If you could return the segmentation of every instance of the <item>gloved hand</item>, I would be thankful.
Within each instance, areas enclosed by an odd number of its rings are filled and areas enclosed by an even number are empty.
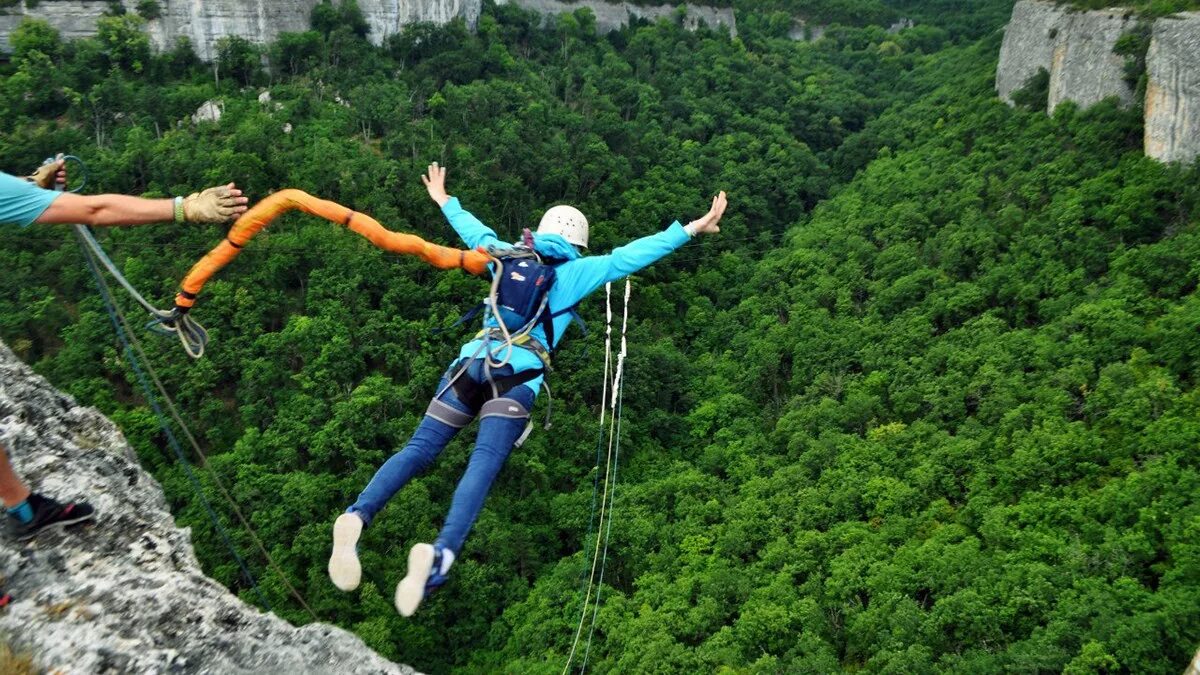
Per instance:
[[[236,188],[235,183],[210,188],[198,193],[193,193],[183,200],[184,220],[188,222],[213,223],[223,223],[245,212],[248,199],[242,195],[242,191]]]
[[[60,153],[55,160],[42,165],[31,175],[27,177],[28,181],[34,183],[44,189],[53,189],[56,177],[59,183],[66,183],[65,161]]]

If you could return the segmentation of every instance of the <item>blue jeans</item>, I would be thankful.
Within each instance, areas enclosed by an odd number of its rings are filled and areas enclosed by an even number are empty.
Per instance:
[[[537,392],[522,383],[503,394],[499,399],[484,403],[475,448],[454,494],[446,521],[435,543],[458,554],[480,512],[491,486],[525,428]],[[378,471],[348,511],[357,513],[367,526],[392,497],[413,478],[427,470],[463,426],[481,412],[478,406],[462,400],[448,382],[462,364],[457,362],[441,380],[431,407],[406,446],[390,458]],[[481,360],[474,360],[460,376],[491,394]],[[513,374],[512,366],[492,370],[493,379]],[[437,405],[448,406],[461,415],[456,418],[452,411],[434,410]]]

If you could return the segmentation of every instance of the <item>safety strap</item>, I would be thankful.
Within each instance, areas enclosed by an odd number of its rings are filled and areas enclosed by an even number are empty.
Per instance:
[[[542,362],[546,371],[551,371],[551,355],[549,350],[538,340],[527,332],[527,333],[511,337],[510,345],[523,348],[535,354]],[[490,328],[479,331],[475,336],[474,340],[505,340],[498,328]]]

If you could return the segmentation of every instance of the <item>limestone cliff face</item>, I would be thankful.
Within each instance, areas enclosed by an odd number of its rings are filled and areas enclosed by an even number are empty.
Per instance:
[[[1119,37],[1133,30],[1138,19],[1129,10],[1118,8],[1099,11],[1071,12],[1062,6],[1041,0],[1022,0],[1016,4],[1002,44],[996,80],[996,89],[1003,99],[1012,104],[1012,94],[1043,68],[1050,73],[1048,108],[1051,112],[1063,101],[1074,101],[1085,107],[1115,95],[1125,104],[1134,103],[1134,93],[1124,78],[1124,57],[1112,52]],[[1147,89],[1145,97],[1145,154],[1165,162],[1191,162],[1200,157],[1200,11],[1155,20],[1147,58]]]
[[[584,7],[590,8],[596,16],[597,30],[602,33],[621,29],[629,24],[631,17],[652,21],[673,15],[679,5],[670,4],[647,6],[633,4],[628,2],[612,3],[601,0],[497,0],[497,4],[509,4],[547,16],[573,12]],[[723,27],[736,37],[736,20],[732,9],[685,4],[684,26],[694,31],[702,22],[712,28]]]
[[[158,483],[140,468],[119,429],[95,410],[81,407],[30,370],[0,342],[0,441],[7,447],[18,470],[35,488],[68,499],[86,496],[100,511],[98,522],[66,532],[46,532],[32,543],[18,544],[0,536],[0,571],[17,601],[0,613],[0,638],[32,653],[43,672],[80,673],[412,673],[411,669],[388,662],[369,650],[356,636],[326,624],[311,624],[300,629],[247,605],[203,574],[192,549],[189,531],[176,527]]]
[[[1147,155],[1166,162],[1190,162],[1200,157],[1200,13],[1188,13],[1156,22],[1147,59],[1148,83],[1146,95],[1145,150]]]
[[[1137,18],[1129,10],[1117,9],[1082,12],[1069,11],[1066,7],[1040,0],[1022,0],[1016,4],[1002,45],[995,87],[1002,98],[1011,103],[1012,92],[1024,86],[1042,68],[1050,73],[1048,109],[1052,112],[1060,103],[1070,100],[1086,107],[1114,95],[1127,105],[1134,101],[1134,91],[1124,79],[1124,57],[1113,53],[1113,48],[1120,37],[1133,28]]]
[[[212,59],[217,41],[220,37],[237,36],[259,44],[272,43],[282,32],[299,32],[309,29],[311,9],[321,0],[159,0],[163,13],[161,18],[148,22],[147,29],[153,43],[160,49],[169,48],[180,35],[189,37],[202,59]],[[371,28],[370,38],[376,45],[406,25],[416,22],[446,23],[460,16],[473,28],[481,11],[481,0],[360,0],[359,5]],[[68,39],[94,35],[96,22],[108,7],[108,0],[49,0],[30,10],[23,5],[7,9],[8,14],[0,17],[0,45],[7,49],[9,35],[26,15],[46,19]],[[128,11],[134,11],[135,0],[123,0]]]

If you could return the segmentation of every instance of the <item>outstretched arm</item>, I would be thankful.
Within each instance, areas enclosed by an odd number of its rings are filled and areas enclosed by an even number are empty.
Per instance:
[[[608,255],[587,257],[561,265],[558,269],[558,284],[567,281],[571,292],[570,302],[577,302],[603,284],[618,280],[651,265],[685,244],[695,235],[719,233],[719,223],[727,206],[726,194],[722,191],[713,200],[711,210],[705,215],[683,227],[678,221],[662,232],[638,239],[614,250]]]
[[[445,185],[447,169],[435,162],[428,166],[427,173],[420,176],[430,196],[441,209],[446,218],[468,248],[474,249],[480,247],[507,247],[508,245],[500,240],[492,229],[483,224],[479,219],[462,207],[458,199],[451,196],[446,192]]]
[[[233,182],[223,186],[214,187],[181,200],[181,210],[177,213],[174,199],[149,199],[113,194],[89,196],[66,193],[57,196],[35,221],[42,224],[83,224],[95,226],[134,225],[175,221],[218,223],[225,222],[247,211],[248,200]],[[28,179],[43,189],[50,190],[55,184],[66,185],[65,162],[61,156],[41,167]]]
[[[195,194],[182,201],[182,218],[177,218],[174,199],[150,199],[114,194],[88,196],[66,193],[56,198],[35,222],[44,224],[82,224],[98,226],[138,225],[174,221],[216,223],[225,222],[245,212],[248,199],[231,183]]]

